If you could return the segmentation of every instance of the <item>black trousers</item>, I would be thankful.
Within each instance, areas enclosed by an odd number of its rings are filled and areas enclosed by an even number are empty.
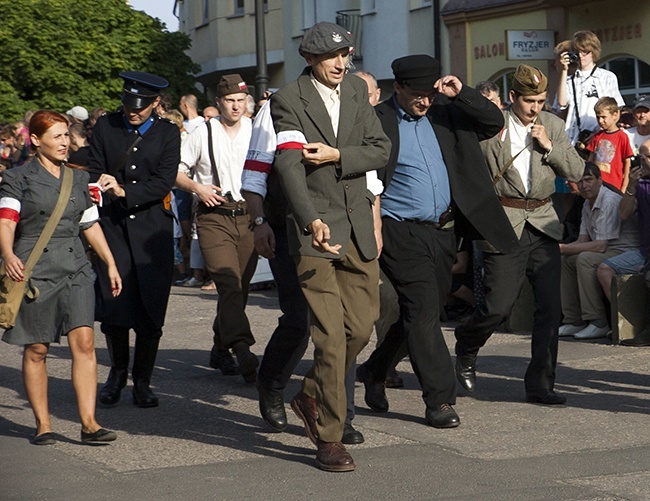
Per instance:
[[[485,344],[495,330],[509,315],[526,278],[531,282],[534,298],[534,315],[532,333],[532,357],[525,375],[525,388],[527,392],[553,389],[558,349],[558,328],[561,318],[560,281],[561,267],[561,258],[558,243],[531,226],[527,224],[520,239],[520,248],[515,252],[506,254],[484,253],[484,271],[485,301],[474,313],[465,325],[458,326],[455,331],[457,342],[456,355],[475,354]]]
[[[424,403],[431,409],[445,403],[454,404],[456,399],[456,380],[450,355],[442,333],[440,322],[440,311],[451,285],[451,270],[455,256],[456,241],[453,228],[449,230],[442,230],[412,222],[400,222],[384,217],[382,230],[384,244],[380,260],[380,266],[397,292],[400,311],[399,319],[390,328],[384,340],[371,355],[365,365],[377,381],[384,381],[395,354],[406,339],[412,366],[422,388]]]
[[[282,314],[278,320],[278,324],[267,344],[258,373],[258,382],[271,392],[282,394],[292,374],[305,353],[309,343],[308,317],[309,308],[300,287],[294,258],[289,254],[286,225],[272,225],[276,241],[275,258],[268,261],[277,287],[279,304]],[[355,365],[346,374],[347,411],[346,422],[350,422],[354,417],[354,397]]]

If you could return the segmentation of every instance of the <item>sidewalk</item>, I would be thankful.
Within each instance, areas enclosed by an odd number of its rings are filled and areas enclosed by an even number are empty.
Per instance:
[[[22,349],[2,343],[0,352],[0,500],[62,500],[261,499],[268,500],[319,499],[616,500],[647,500],[650,483],[650,348],[613,347],[604,342],[561,341],[556,389],[568,396],[568,406],[554,408],[524,403],[523,378],[531,346],[528,335],[496,333],[479,355],[477,391],[471,397],[461,393],[456,408],[462,423],[458,429],[438,430],[425,425],[424,410],[417,382],[407,361],[398,366],[407,387],[387,391],[391,407],[387,414],[372,414],[363,403],[363,386],[357,385],[357,416],[353,424],[366,436],[365,444],[349,447],[357,465],[355,473],[324,473],[314,466],[315,450],[287,404],[290,427],[282,434],[270,432],[258,414],[256,389],[238,377],[225,377],[207,366],[216,293],[174,286],[153,385],[162,402],[158,408],[140,409],[132,406],[129,384],[115,408],[98,408],[98,422],[120,434],[112,445],[96,447],[81,445],[67,345],[53,345],[48,359],[50,406],[54,431],[62,436],[55,446],[35,447],[28,442],[34,430],[33,415],[25,400],[20,370]],[[275,289],[250,293],[249,317],[258,342],[252,349],[260,357],[279,315]],[[102,335],[96,335],[100,384],[107,377],[109,360]],[[300,376],[294,376],[286,393],[287,402],[299,388]],[[297,367],[301,374],[309,368],[308,358]],[[447,328],[448,345],[453,349],[453,332]],[[360,355],[361,362],[370,354],[372,344]]]

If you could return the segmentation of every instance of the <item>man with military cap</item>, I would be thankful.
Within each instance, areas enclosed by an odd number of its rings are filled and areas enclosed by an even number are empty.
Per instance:
[[[479,140],[486,140],[497,134],[503,125],[503,117],[499,109],[474,89],[465,85],[454,75],[441,76],[439,62],[428,55],[410,55],[393,60],[392,67],[395,78],[393,96],[376,107],[377,115],[392,144],[389,162],[378,172],[386,187],[381,198],[383,246],[379,264],[397,292],[400,308],[399,318],[389,329],[383,342],[357,370],[358,379],[366,385],[365,401],[373,411],[386,412],[389,406],[385,393],[384,382],[393,358],[403,343],[407,343],[410,359],[421,386],[426,407],[425,418],[435,428],[451,428],[459,426],[460,420],[454,408],[456,393],[453,365],[440,326],[441,307],[451,286],[451,270],[456,252],[455,227],[467,220],[499,249],[510,250],[516,246],[515,237],[490,184],[489,174],[479,146]]]
[[[535,300],[532,334],[532,357],[525,375],[526,401],[550,405],[564,404],[567,399],[554,391],[555,374],[558,346],[558,330],[561,316],[560,287],[561,259],[558,241],[563,237],[560,223],[550,198],[555,190],[555,180],[557,176],[576,182],[582,177],[584,163],[569,142],[562,120],[543,110],[547,94],[547,77],[537,68],[522,64],[516,69],[509,95],[511,106],[503,112],[506,125],[497,136],[481,144],[500,202],[519,241],[519,246],[515,251],[502,252],[485,242],[480,246],[484,252],[484,284],[486,291],[485,301],[474,313],[467,323],[456,328],[456,371],[459,382],[468,391],[474,391],[476,378],[475,368],[478,351],[487,341],[496,327],[508,317],[526,279],[531,283]]]
[[[100,183],[103,193],[103,202],[100,208],[101,224],[125,285],[122,295],[113,297],[107,271],[100,261],[98,270],[96,319],[101,322],[111,360],[111,369],[107,382],[100,391],[99,400],[106,405],[119,401],[121,389],[127,384],[129,360],[129,330],[134,329],[136,336],[133,369],[133,402],[140,407],[158,406],[158,397],[149,389],[165,316],[173,274],[173,215],[166,201],[175,180],[180,156],[180,133],[175,124],[156,115],[153,111],[160,99],[160,90],[168,86],[166,79],[147,73],[130,71],[119,74],[125,80],[122,95],[123,110],[100,117],[95,126],[90,143],[89,166],[92,181]]]
[[[181,161],[177,178],[177,186],[183,190],[195,193],[200,200],[198,208],[197,227],[199,244],[208,270],[218,290],[217,312],[213,325],[213,344],[209,364],[226,375],[240,373],[246,382],[255,382],[258,359],[249,349],[255,342],[245,310],[250,282],[255,271],[257,259],[246,203],[241,194],[241,179],[252,130],[252,121],[244,115],[249,88],[239,74],[222,75],[217,88],[216,104],[221,114],[200,125],[184,140],[181,150]],[[238,367],[233,358],[230,349],[237,355]],[[194,170],[194,180],[188,176]]]
[[[372,210],[373,197],[366,187],[366,173],[386,164],[390,145],[368,100],[366,83],[357,77],[346,74],[353,43],[352,35],[337,24],[322,22],[314,25],[305,34],[298,50],[308,64],[301,76],[278,91],[271,99],[271,112],[278,140],[274,166],[289,204],[287,227],[290,253],[295,257],[299,282],[310,309],[310,333],[315,347],[314,364],[304,379],[302,390],[292,399],[292,408],[303,421],[309,438],[317,445],[317,465],[325,471],[350,471],[355,469],[354,461],[341,443],[346,415],[345,375],[357,355],[369,340],[378,312],[378,283],[377,246],[374,233]]]

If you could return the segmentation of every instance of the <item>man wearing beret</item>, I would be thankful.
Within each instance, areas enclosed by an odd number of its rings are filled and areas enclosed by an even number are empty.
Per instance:
[[[180,155],[180,133],[175,124],[159,117],[153,111],[160,101],[160,90],[168,86],[166,79],[147,73],[130,71],[119,74],[125,80],[122,96],[123,110],[103,116],[96,123],[90,143],[89,166],[92,181],[98,181],[103,191],[103,203],[100,209],[102,227],[123,280],[123,293],[114,298],[105,266],[100,261],[98,270],[96,319],[101,322],[111,360],[111,368],[108,379],[98,395],[102,404],[114,404],[119,401],[121,389],[127,384],[129,361],[129,330],[134,329],[136,336],[133,369],[133,402],[140,407],[158,406],[158,397],[149,389],[165,316],[173,274],[173,215],[164,202],[175,181]]]
[[[341,443],[346,415],[345,374],[370,337],[378,312],[378,277],[377,252],[372,213],[373,195],[367,190],[365,173],[386,164],[390,145],[368,100],[366,83],[356,77],[345,75],[353,43],[351,34],[336,24],[321,22],[306,31],[299,48],[308,65],[300,77],[277,92],[271,100],[271,111],[277,138],[277,149],[274,166],[289,204],[288,233],[290,252],[295,258],[299,281],[310,309],[310,332],[315,348],[313,366],[304,379],[302,390],[292,399],[292,408],[303,421],[309,438],[317,445],[317,465],[325,471],[351,471],[355,469],[354,461]]]
[[[428,55],[412,55],[396,59],[392,64],[395,79],[393,97],[378,105],[376,110],[385,132],[391,140],[392,148],[388,163],[379,173],[385,187],[381,200],[384,245],[380,260],[381,267],[397,292],[401,314],[387,333],[383,342],[357,370],[358,379],[366,385],[365,401],[373,411],[386,412],[389,406],[384,386],[387,370],[401,345],[406,341],[414,371],[422,387],[426,421],[435,428],[456,428],[461,422],[454,409],[456,388],[453,366],[440,326],[440,309],[451,286],[451,270],[456,252],[455,226],[462,221],[470,223],[497,248],[509,251],[516,247],[515,236],[494,193],[478,140],[490,139],[503,128],[503,116],[498,108],[474,89],[462,84],[456,76],[440,76],[439,62]]]
[[[494,331],[509,315],[526,277],[530,281],[535,299],[532,335],[532,357],[525,375],[526,401],[549,405],[565,404],[565,397],[554,392],[555,372],[558,347],[558,331],[561,315],[560,287],[561,259],[558,241],[563,237],[560,223],[550,199],[555,190],[555,180],[557,176],[576,182],[582,177],[584,163],[569,142],[562,120],[543,110],[547,94],[547,78],[539,69],[523,64],[516,69],[509,97],[512,104],[509,109],[504,111],[505,126],[497,136],[481,144],[500,201],[519,240],[519,248],[509,252],[499,252],[487,243],[483,244],[486,295],[484,303],[475,311],[466,324],[456,328],[456,373],[460,384],[470,392],[475,389],[477,353]]]
[[[248,87],[239,74],[230,74],[222,77],[217,87],[216,103],[220,114],[197,127],[182,144],[177,186],[183,190],[195,193],[199,198],[197,226],[200,247],[208,270],[216,286],[218,294],[217,311],[213,326],[213,345],[210,357],[210,365],[227,376],[239,371],[246,382],[255,382],[258,359],[249,349],[255,342],[245,310],[250,282],[255,271],[257,259],[246,203],[240,193],[242,172],[252,132],[252,120],[244,116]],[[238,368],[233,359],[230,350],[237,356]],[[195,173],[195,180],[189,177],[192,168]]]

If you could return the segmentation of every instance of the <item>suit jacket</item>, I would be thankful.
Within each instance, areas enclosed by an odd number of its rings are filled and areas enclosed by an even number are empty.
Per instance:
[[[455,207],[480,234],[499,250],[505,252],[515,249],[518,245],[517,239],[497,198],[478,141],[490,138],[499,132],[503,126],[503,116],[500,110],[473,88],[464,85],[456,98],[452,100],[438,93],[426,116],[432,125],[441,148],[449,178],[453,203]],[[399,134],[396,109],[392,98],[375,107],[384,130],[392,142],[392,147],[388,163],[377,173],[387,189],[395,171],[399,150]]]
[[[125,199],[104,194],[104,205],[100,209],[101,225],[124,283],[122,293],[116,298],[112,297],[111,288],[104,263],[99,263],[96,319],[125,327],[134,327],[138,316],[144,313],[137,310],[136,304],[143,304],[150,319],[156,328],[163,327],[173,272],[173,213],[163,207],[162,200],[170,191],[175,181],[180,159],[180,132],[176,125],[166,119],[158,119],[142,137],[142,141],[128,155],[124,155],[135,139],[135,135],[128,132],[121,112],[102,116],[96,124],[90,142],[89,164],[91,181],[96,181],[103,172],[113,175],[126,191]]]
[[[547,134],[553,145],[551,153],[544,159],[545,152],[535,140],[533,143],[533,149],[531,157],[531,186],[527,194],[518,171],[512,165],[507,169],[495,187],[499,196],[514,198],[542,200],[552,195],[555,191],[556,175],[576,182],[583,176],[584,162],[570,143],[566,134],[564,121],[549,112],[540,112],[536,123],[545,127]],[[552,203],[548,203],[531,211],[514,208],[504,207],[507,216],[518,237],[520,237],[526,222],[553,239],[558,240],[562,238],[561,225]],[[498,174],[511,158],[511,145],[509,127],[509,111],[504,111],[505,125],[503,133],[480,144],[493,178]]]
[[[344,256],[353,233],[360,252],[365,259],[374,259],[377,254],[371,207],[375,197],[367,190],[365,172],[386,165],[390,144],[368,100],[366,83],[356,76],[345,75],[340,87],[340,117],[338,134],[334,134],[330,117],[320,96],[310,79],[308,67],[297,80],[288,84],[277,92],[271,100],[271,110],[276,134],[304,135],[305,142],[321,142],[339,149],[341,156],[340,164],[306,165],[302,163],[302,148],[277,150],[274,166],[289,204],[288,225],[289,246],[292,254],[338,259]],[[315,219],[321,219],[330,227],[330,244],[342,244],[339,256],[320,252],[312,248],[312,236],[304,230]]]

